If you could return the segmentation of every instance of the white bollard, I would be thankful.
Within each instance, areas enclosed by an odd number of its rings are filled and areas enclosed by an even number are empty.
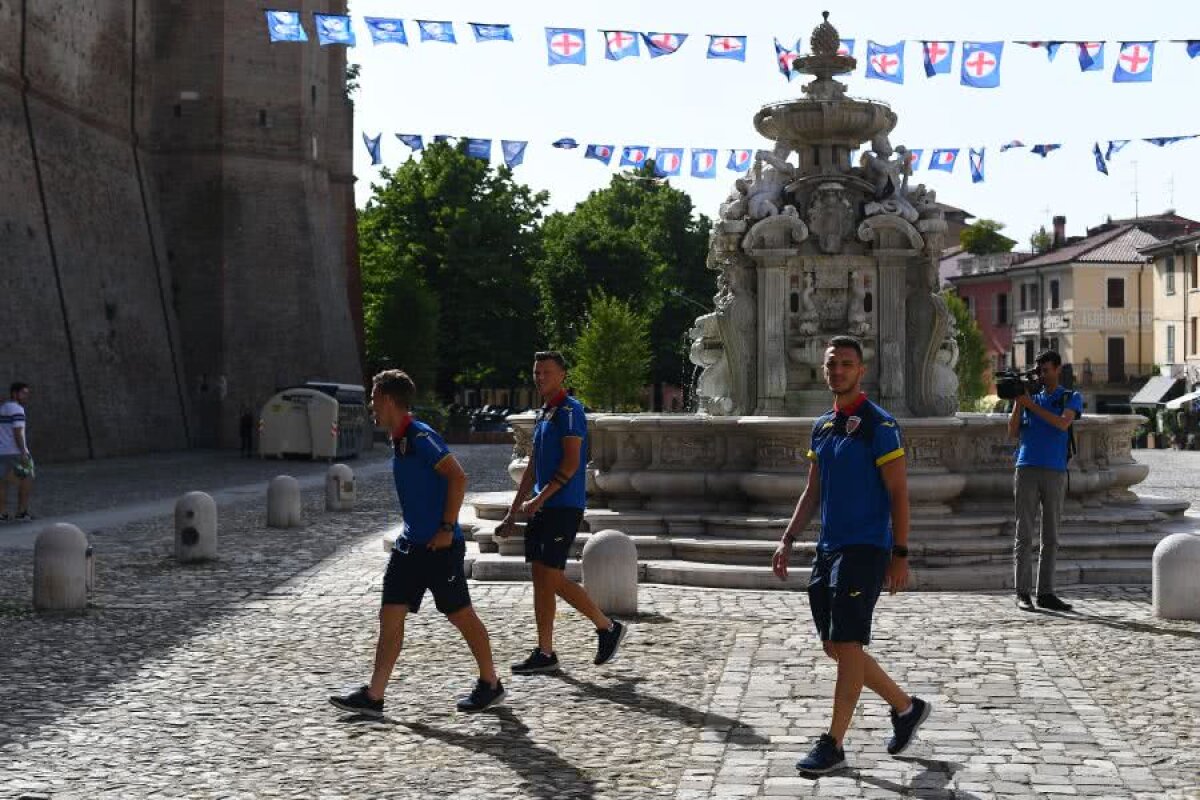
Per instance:
[[[1153,607],[1154,615],[1162,619],[1185,620],[1200,620],[1200,581],[1197,577],[1200,572],[1200,535],[1177,533],[1166,537],[1159,542],[1154,551],[1152,559],[1152,587]]]
[[[35,539],[33,600],[34,608],[41,610],[82,610],[86,608],[88,588],[88,541],[86,535],[77,527],[70,524],[61,523],[48,526]]]
[[[214,499],[207,493],[195,491],[187,493],[177,500],[174,513],[175,523],[175,557],[180,562],[191,562],[207,560],[216,558],[218,538],[217,509]]]
[[[301,498],[299,485],[295,478],[284,475],[273,478],[269,483],[267,499],[268,510],[267,523],[269,527],[282,528],[298,527],[301,523]]]
[[[349,466],[342,464],[334,464],[328,469],[325,489],[326,511],[352,511],[357,498],[353,471]]]
[[[589,537],[582,551],[582,563],[583,583],[589,595],[606,614],[636,614],[638,609],[638,562],[636,545],[628,535],[616,530],[604,530]]]

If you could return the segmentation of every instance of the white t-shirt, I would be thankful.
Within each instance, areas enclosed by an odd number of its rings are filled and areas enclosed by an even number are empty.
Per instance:
[[[23,453],[17,445],[14,433],[16,429],[25,430],[26,426],[25,410],[20,404],[11,400],[0,405],[0,455],[19,455]],[[24,443],[28,449],[28,438]]]

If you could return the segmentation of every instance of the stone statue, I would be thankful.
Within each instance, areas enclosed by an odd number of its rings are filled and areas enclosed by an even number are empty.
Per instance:
[[[692,343],[689,354],[689,361],[703,369],[696,383],[696,391],[700,399],[701,410],[712,415],[726,415],[733,412],[734,403],[730,396],[731,390],[729,364],[723,344],[719,324],[720,311],[698,317],[691,331]]]
[[[865,308],[866,291],[865,277],[861,271],[851,271],[850,276],[850,282],[849,299],[847,307],[847,326],[850,334],[861,339],[869,335],[871,328]]]
[[[815,282],[815,273],[807,271],[804,275],[804,286],[800,294],[799,327],[799,334],[806,336],[815,335],[819,330],[819,313],[814,302]]]
[[[756,220],[780,214],[784,209],[784,189],[796,174],[796,169],[787,160],[788,148],[779,145],[774,153],[759,150],[756,154],[751,179],[746,188],[749,219]]]
[[[747,214],[747,193],[749,182],[745,179],[740,178],[735,181],[734,186],[727,198],[721,205],[719,211],[721,219],[729,221],[744,219]]]
[[[836,182],[826,182],[819,185],[813,196],[808,209],[809,226],[817,238],[817,245],[824,254],[835,254],[842,252],[844,239],[855,229],[856,215],[853,207],[846,197],[843,185]]]
[[[794,207],[789,205],[785,207],[781,213],[759,220],[747,233],[743,243],[743,250],[752,255],[759,251],[774,251],[796,249],[808,238],[809,230]]]
[[[920,214],[907,198],[907,177],[912,174],[907,149],[901,146],[894,151],[886,134],[879,134],[872,139],[872,150],[863,154],[859,162],[866,179],[874,185],[874,202],[869,202],[864,208],[864,215],[889,214],[897,215],[911,223],[916,223]]]
[[[731,395],[734,409],[731,413],[751,413],[757,401],[757,303],[756,278],[753,262],[741,255],[727,272],[728,292],[718,301],[718,308],[721,312],[719,323],[730,370]]]

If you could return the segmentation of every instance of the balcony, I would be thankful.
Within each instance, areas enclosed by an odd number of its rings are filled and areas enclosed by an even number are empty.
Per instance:
[[[1011,253],[999,253],[986,255],[961,257],[958,262],[961,276],[969,276],[1004,273],[1016,261],[1019,254]]]
[[[1090,364],[1072,365],[1074,388],[1102,387],[1106,386],[1117,387],[1128,387],[1142,383],[1150,377],[1153,370],[1153,364]]]

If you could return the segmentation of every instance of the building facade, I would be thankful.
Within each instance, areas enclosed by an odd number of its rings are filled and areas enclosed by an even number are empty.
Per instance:
[[[1176,237],[1142,248],[1141,252],[1151,263],[1153,278],[1153,305],[1154,359],[1161,375],[1184,380],[1189,391],[1200,387],[1200,262],[1200,232]]]

